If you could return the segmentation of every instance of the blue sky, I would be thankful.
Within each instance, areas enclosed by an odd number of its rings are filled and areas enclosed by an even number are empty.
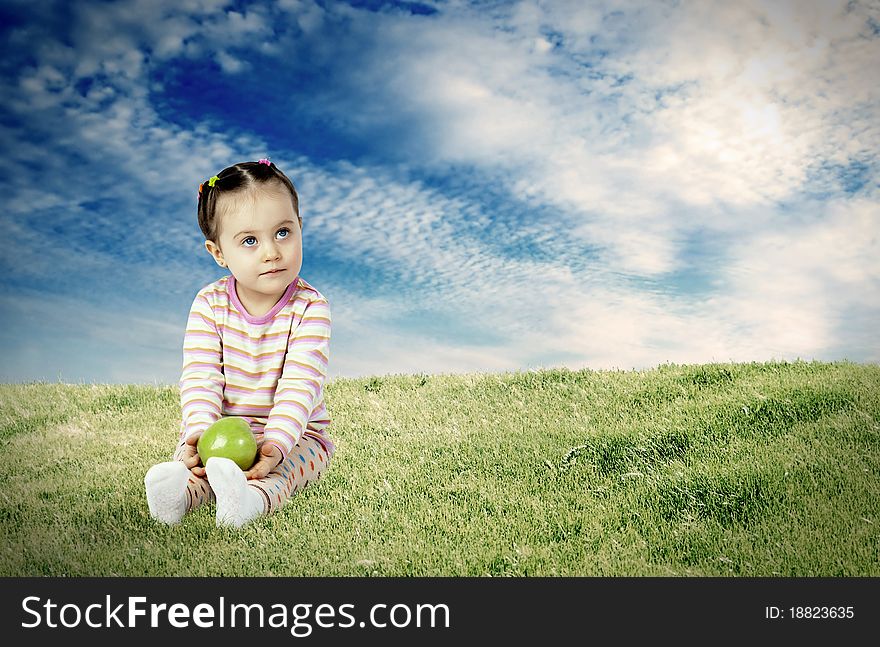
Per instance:
[[[0,287],[0,381],[177,382],[183,329],[194,292],[222,275],[203,247],[195,216],[197,184],[232,163],[268,156],[292,178],[299,191],[304,227],[304,277],[329,298],[334,318],[330,376],[523,370],[555,366],[630,369],[662,364],[797,359],[880,361],[880,65],[880,6],[867,2],[387,2],[160,0],[33,2],[2,0],[2,107]]]

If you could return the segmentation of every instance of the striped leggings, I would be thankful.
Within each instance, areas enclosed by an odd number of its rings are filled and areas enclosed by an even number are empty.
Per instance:
[[[265,477],[260,479],[249,479],[247,483],[249,487],[253,487],[262,495],[265,513],[271,513],[281,508],[291,496],[311,483],[318,480],[327,469],[332,454],[314,437],[307,432],[302,434],[299,442],[284,460]],[[187,489],[188,496],[187,511],[191,511],[204,503],[214,501],[215,497],[207,478],[196,476],[190,473]],[[173,455],[173,460],[180,460],[185,441],[182,437]],[[254,433],[259,445],[262,439],[262,433]]]

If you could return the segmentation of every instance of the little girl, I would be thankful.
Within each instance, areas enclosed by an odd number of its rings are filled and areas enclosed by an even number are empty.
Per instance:
[[[205,246],[218,265],[232,273],[200,289],[191,306],[183,346],[183,368],[180,384],[182,419],[180,438],[172,460],[151,467],[144,478],[150,516],[170,525],[180,522],[185,513],[207,501],[216,500],[216,525],[240,527],[262,514],[278,510],[290,496],[321,476],[336,448],[326,433],[330,420],[322,395],[329,355],[330,311],[326,298],[298,275],[302,264],[302,226],[296,190],[286,175],[267,159],[230,166],[199,186],[198,222],[205,239]],[[230,459],[211,457],[203,468],[196,448],[199,437],[212,423],[226,415],[246,418],[258,443],[257,461],[245,473]]]

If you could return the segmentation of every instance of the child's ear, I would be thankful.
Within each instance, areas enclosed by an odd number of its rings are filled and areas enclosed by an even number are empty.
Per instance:
[[[205,244],[206,249],[211,255],[217,264],[221,267],[227,267],[221,250],[219,246],[212,241],[206,239]]]

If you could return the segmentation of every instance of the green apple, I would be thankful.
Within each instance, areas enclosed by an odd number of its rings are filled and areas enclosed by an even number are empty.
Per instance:
[[[249,424],[243,417],[225,417],[215,422],[202,434],[197,443],[197,451],[203,465],[207,463],[208,459],[215,456],[231,459],[243,470],[249,469],[255,461],[257,450],[257,445]]]

